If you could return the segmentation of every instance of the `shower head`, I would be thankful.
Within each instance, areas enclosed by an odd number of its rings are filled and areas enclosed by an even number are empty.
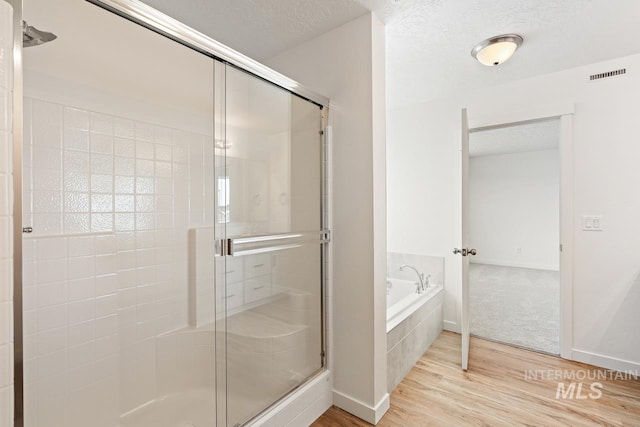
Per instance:
[[[32,26],[30,26],[23,20],[23,47],[37,46],[54,40],[58,37],[52,33],[39,30]]]

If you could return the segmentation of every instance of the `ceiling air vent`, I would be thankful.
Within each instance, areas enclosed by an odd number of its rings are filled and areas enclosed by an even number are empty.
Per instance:
[[[590,75],[590,80],[597,80],[610,77],[626,74],[626,68],[622,68],[624,69],[620,69],[612,71],[596,74]]]

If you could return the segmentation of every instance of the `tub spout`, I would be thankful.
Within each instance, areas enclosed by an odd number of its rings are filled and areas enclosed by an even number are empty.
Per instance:
[[[419,282],[415,282],[418,288],[416,292],[418,293],[422,293],[422,291],[426,291],[426,290],[429,286],[428,276],[426,279],[424,273],[420,273],[415,267],[405,264],[404,264],[400,266],[399,271],[403,271],[407,268],[411,269],[415,272],[419,279]]]

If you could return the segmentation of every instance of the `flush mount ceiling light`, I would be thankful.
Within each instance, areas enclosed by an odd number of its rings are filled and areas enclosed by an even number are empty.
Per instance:
[[[514,34],[506,34],[493,37],[485,40],[477,44],[471,51],[471,55],[484,65],[491,66],[499,65],[509,59],[523,42],[523,38],[521,36]]]

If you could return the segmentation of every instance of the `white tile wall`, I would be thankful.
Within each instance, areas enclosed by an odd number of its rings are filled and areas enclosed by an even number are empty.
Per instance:
[[[25,157],[24,222],[35,230],[24,242],[25,404],[29,409],[25,426],[34,427],[117,425],[119,416],[153,399],[167,389],[159,382],[161,371],[157,366],[157,336],[188,325],[188,229],[193,221],[200,225],[213,225],[213,198],[203,201],[204,192],[213,194],[213,179],[205,177],[204,168],[213,162],[213,151],[205,149],[208,137],[34,99],[25,98]]]
[[[33,225],[35,236],[113,231],[122,232],[168,230],[195,225],[213,225],[213,204],[203,200],[204,195],[213,196],[213,178],[204,173],[213,169],[213,149],[206,136],[133,121],[25,97],[24,191],[25,209],[24,216],[25,224]]]
[[[64,235],[53,237],[24,238],[24,271],[33,271],[33,280],[24,281],[25,369],[25,405],[33,409],[26,412],[25,425],[95,425],[94,413],[81,413],[81,408],[101,406],[103,396],[110,396],[107,403],[112,401],[117,392],[118,370],[118,308],[115,303],[117,296],[117,272],[115,264],[116,250],[116,235],[111,233],[83,236]],[[113,427],[119,415],[119,408],[115,405],[103,413],[105,425],[109,419]],[[100,288],[99,298],[97,283],[112,285]]]
[[[13,426],[14,403],[13,388],[13,259],[13,218],[12,141],[12,98],[13,76],[13,18],[11,6],[5,2],[0,2],[0,427],[8,427]]]
[[[173,334],[168,334],[158,338],[157,342],[158,384],[158,390],[160,394],[166,394],[205,388],[213,389],[215,384],[215,360],[214,341],[215,331],[211,330],[198,331],[192,330]]]

